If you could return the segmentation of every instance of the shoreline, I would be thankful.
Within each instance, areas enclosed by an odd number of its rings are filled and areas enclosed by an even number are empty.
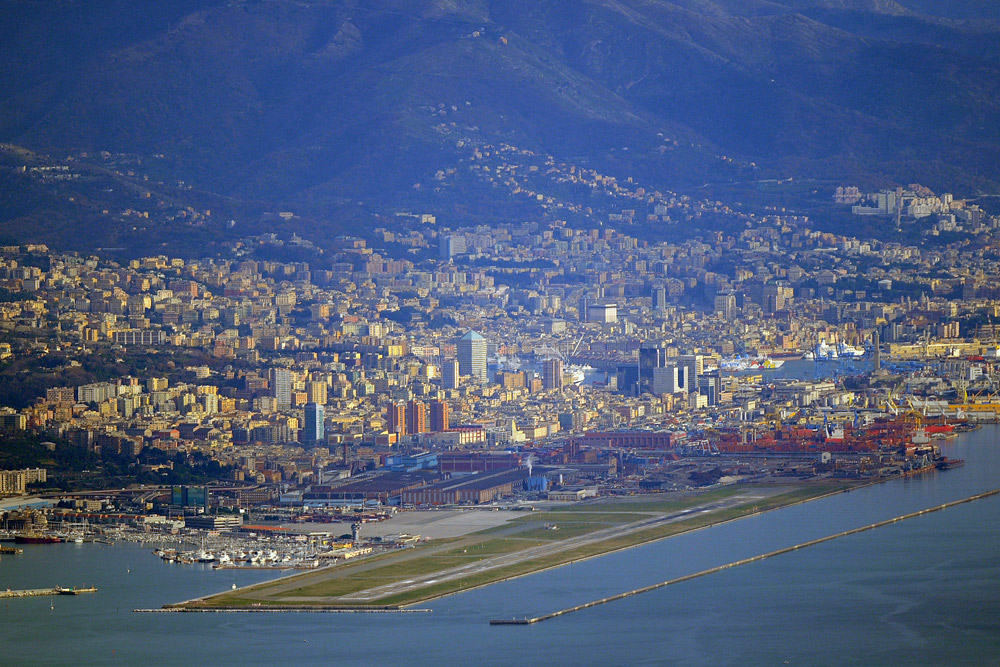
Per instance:
[[[597,549],[595,553],[590,553],[508,574],[502,574],[503,570],[517,569],[531,562],[533,559],[501,565],[495,568],[499,576],[477,583],[461,585],[461,577],[444,591],[419,595],[420,590],[431,587],[435,581],[413,589],[415,596],[411,599],[404,593],[405,600],[399,602],[339,604],[332,601],[343,596],[330,596],[329,602],[312,604],[281,604],[279,595],[276,602],[227,603],[219,606],[212,606],[210,601],[238,595],[242,592],[259,592],[291,579],[318,574],[314,572],[293,574],[232,591],[223,591],[193,599],[164,605],[164,611],[276,611],[302,609],[345,608],[363,611],[396,608],[402,611],[417,604],[423,604],[454,595],[615,553],[766,513],[849,492],[853,490],[887,482],[894,478],[849,484],[846,488],[823,490],[816,495],[803,498],[793,498],[774,506],[752,511],[736,516],[721,518],[664,535],[653,535],[625,545],[608,544],[620,539],[628,540],[631,535],[642,535],[643,529],[632,533],[625,531],[612,535],[588,545],[568,546],[561,552],[571,552],[575,549]],[[736,511],[749,503],[743,503],[733,507],[714,508],[706,515],[684,516],[644,530],[657,531],[692,519],[709,518],[722,513]],[[809,489],[808,484],[802,484],[788,492],[799,494]],[[400,594],[388,594],[379,597],[390,600]],[[446,575],[448,571],[442,570],[433,574]],[[358,561],[356,565],[364,565],[366,561]],[[542,512],[538,518],[543,518],[546,512]],[[552,557],[558,558],[559,550]],[[479,534],[471,533],[468,538]]]

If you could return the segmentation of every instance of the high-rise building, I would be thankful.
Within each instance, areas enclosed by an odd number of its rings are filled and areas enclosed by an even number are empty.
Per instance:
[[[562,360],[555,358],[543,361],[543,377],[542,379],[543,389],[548,390],[554,389],[558,390],[563,388],[563,375],[564,373]]]
[[[407,432],[414,434],[428,432],[427,405],[421,401],[411,400],[406,406],[406,412]]]
[[[305,405],[304,410],[304,426],[300,438],[302,442],[322,442],[325,438],[325,430],[324,426],[325,414],[325,409],[323,405],[315,402],[310,402]]]
[[[459,385],[459,379],[460,373],[458,361],[454,359],[444,360],[441,369],[442,374],[441,377],[442,381],[441,384],[443,389],[457,389]]]
[[[430,432],[440,432],[449,430],[450,426],[450,408],[447,402],[439,400],[433,400],[430,405]]]
[[[487,340],[475,331],[469,330],[459,341],[457,346],[459,369],[461,375],[471,377],[474,382],[487,383]]]
[[[653,370],[653,379],[651,392],[656,395],[669,394],[673,394],[681,392],[688,392],[685,375],[687,369],[673,364],[670,364]]]
[[[663,312],[666,307],[666,298],[667,294],[666,287],[662,285],[657,285],[652,290],[652,307],[655,312]]]
[[[685,369],[684,378],[684,383],[687,387],[689,392],[697,391],[698,387],[698,379],[703,373],[703,356],[699,354],[691,355],[680,355],[676,360],[677,365]]]
[[[306,388],[307,398],[309,402],[317,403],[324,406],[328,401],[328,387],[326,382],[320,381],[311,381],[307,383]]]
[[[654,370],[667,366],[667,350],[654,344],[644,344],[639,351],[639,362],[638,393],[654,393],[653,389],[654,381]]]
[[[705,375],[699,378],[698,383],[698,390],[700,394],[706,398],[707,404],[711,406],[718,405],[721,393],[721,378],[719,374],[715,373],[710,375]]]
[[[466,236],[458,235],[441,235],[439,242],[440,257],[445,260],[467,252]]]
[[[590,304],[588,311],[589,322],[598,322],[604,324],[612,324],[617,323],[618,319],[617,312],[617,304]]]
[[[735,318],[736,310],[736,294],[729,293],[717,295],[714,300],[714,312],[726,321],[730,321]]]
[[[782,285],[774,284],[768,284],[763,286],[763,307],[765,312],[772,314],[782,310],[786,307],[785,291]]]
[[[272,396],[276,399],[277,409],[286,409],[290,407],[292,402],[292,392],[294,379],[292,370],[281,368],[274,368],[271,372],[271,384]]]
[[[406,405],[403,403],[391,403],[388,409],[387,422],[387,428],[390,433],[394,433],[400,436],[407,434],[407,422]]]

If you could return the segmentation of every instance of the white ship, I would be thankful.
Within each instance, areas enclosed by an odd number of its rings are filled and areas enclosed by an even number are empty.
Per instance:
[[[571,376],[571,380],[574,385],[580,385],[585,381],[587,372],[595,370],[594,367],[587,365],[572,364],[565,367],[563,373]]]
[[[763,355],[756,356],[740,356],[720,359],[718,366],[720,370],[730,372],[737,372],[751,370],[771,370],[779,368],[784,364],[784,360],[777,360],[769,358]]]
[[[838,348],[827,344],[824,338],[817,343],[811,354],[804,355],[804,358],[818,360],[829,360],[839,358]]]
[[[865,356],[865,350],[856,348],[845,343],[842,342],[837,345],[837,352],[840,358],[859,358]]]

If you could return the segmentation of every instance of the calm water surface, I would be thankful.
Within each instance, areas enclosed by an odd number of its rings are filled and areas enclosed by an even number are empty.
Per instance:
[[[0,601],[0,646],[5,664],[270,664],[289,662],[304,664],[747,664],[1000,664],[1000,496],[971,503],[527,627],[490,627],[490,618],[547,612],[1000,487],[1000,428],[987,427],[944,445],[946,456],[966,458],[966,467],[877,485],[439,600],[424,614],[133,614],[131,609],[153,607],[269,578],[266,573],[214,571],[206,566],[170,566],[137,545],[27,545],[23,555],[0,558],[0,587],[20,588],[94,584],[101,589],[94,595]]]

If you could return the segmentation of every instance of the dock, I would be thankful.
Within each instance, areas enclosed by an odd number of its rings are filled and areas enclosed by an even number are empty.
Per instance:
[[[847,536],[879,528],[910,519],[1000,494],[1000,488],[897,517],[831,535],[763,554],[758,555],[647,586],[535,617],[526,617],[506,619],[491,619],[489,625],[530,625],[561,616],[630,597],[719,572],[728,569],[756,562]]]

